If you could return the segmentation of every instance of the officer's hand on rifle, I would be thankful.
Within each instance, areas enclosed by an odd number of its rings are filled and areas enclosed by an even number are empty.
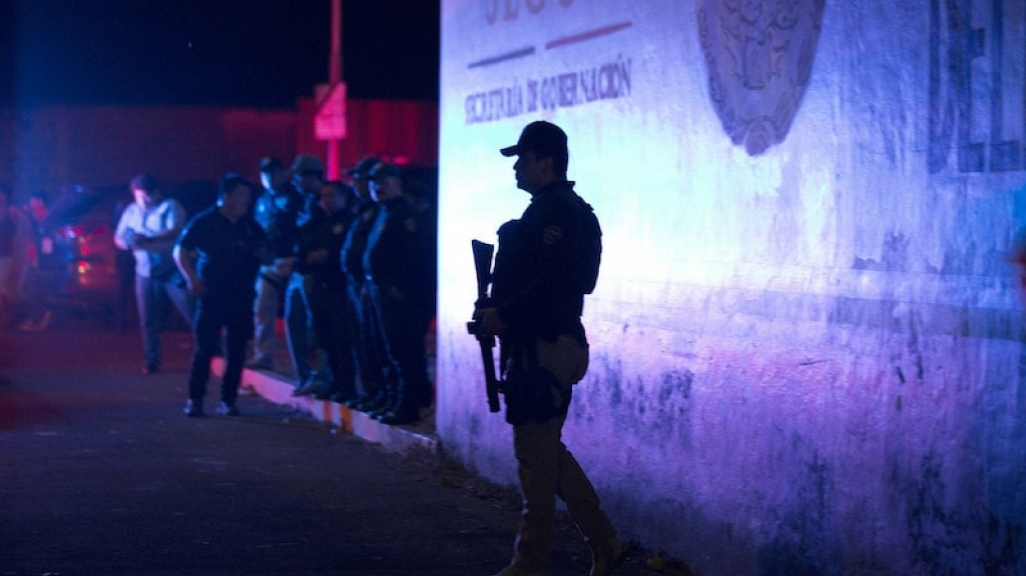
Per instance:
[[[478,324],[480,330],[488,335],[497,336],[501,336],[505,331],[507,327],[500,317],[496,308],[492,307],[479,309],[473,317]]]

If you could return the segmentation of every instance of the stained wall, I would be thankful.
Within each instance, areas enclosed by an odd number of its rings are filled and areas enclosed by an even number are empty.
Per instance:
[[[701,574],[1026,574],[1026,391],[1020,278],[1009,258],[1026,214],[1026,74],[1026,8],[1019,2],[992,0],[725,2],[713,0],[443,0],[442,49],[438,375],[438,430],[448,453],[499,483],[516,483],[510,431],[501,416],[487,412],[476,342],[464,332],[475,298],[470,239],[495,242],[495,229],[524,210],[529,197],[515,188],[511,160],[498,155],[528,121],[546,119],[565,127],[571,143],[570,177],[602,219],[606,248],[599,286],[584,307],[593,360],[588,377],[578,386],[564,433],[566,442],[589,472],[622,535],[681,558]]]

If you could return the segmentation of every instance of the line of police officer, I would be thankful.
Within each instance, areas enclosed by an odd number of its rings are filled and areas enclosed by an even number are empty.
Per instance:
[[[286,337],[298,382],[294,395],[309,395],[342,403],[392,425],[418,421],[420,409],[430,405],[434,393],[427,373],[425,337],[434,313],[435,275],[434,218],[429,205],[406,190],[399,167],[369,156],[348,171],[353,183],[325,182],[323,164],[314,155],[298,155],[292,165],[290,181],[282,164],[273,158],[263,159],[260,168],[265,191],[254,206],[256,219],[266,231],[276,259],[261,269],[254,308],[256,331],[251,368],[272,369],[275,320],[279,298],[284,296]],[[311,362],[319,350],[321,361]]]

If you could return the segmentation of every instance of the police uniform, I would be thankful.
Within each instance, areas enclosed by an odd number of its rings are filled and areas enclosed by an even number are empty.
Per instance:
[[[340,253],[349,227],[352,222],[352,215],[343,208],[333,213],[323,215],[310,221],[299,230],[297,243],[300,268],[307,277],[307,287],[314,331],[319,345],[325,350],[332,380],[326,388],[316,391],[316,396],[321,399],[331,398],[341,402],[355,399],[355,369],[348,323],[348,309],[345,296],[346,284],[340,261]],[[328,256],[323,262],[310,263],[307,257],[310,253],[326,249]]]
[[[555,497],[564,499],[568,512],[593,551],[595,561],[591,573],[606,576],[624,562],[627,551],[600,505],[599,498],[587,476],[562,441],[562,429],[572,397],[573,385],[584,377],[588,364],[588,344],[581,320],[584,296],[595,288],[601,251],[601,230],[590,206],[573,191],[574,182],[565,180],[553,164],[560,153],[566,154],[566,137],[561,129],[543,120],[526,126],[517,145],[502,149],[504,156],[519,155],[526,169],[535,169],[539,159],[552,158],[553,166],[546,175],[547,183],[520,183],[533,197],[521,218],[501,226],[488,313],[482,316],[497,315],[503,326],[500,338],[507,420],[513,425],[514,448],[523,499],[522,519],[511,564],[498,574],[502,576],[547,575],[554,533]]]
[[[285,295],[285,334],[298,384],[294,394],[300,394],[317,387],[319,383],[326,375],[318,372],[311,365],[311,353],[319,348],[313,330],[313,315],[309,295],[309,281],[308,270],[297,257],[296,265],[290,277]],[[308,193],[304,199],[305,205],[297,217],[298,228],[314,224],[325,216],[317,201],[316,196]]]
[[[262,267],[256,281],[256,299],[254,305],[255,324],[253,366],[268,368],[272,366],[279,303],[283,296],[295,263],[295,245],[298,215],[303,206],[303,196],[289,184],[284,184],[280,190],[268,190],[258,198],[255,204],[255,218],[267,234],[268,243],[274,258],[274,263]]]
[[[426,369],[426,354],[424,341],[431,315],[428,303],[431,294],[430,277],[427,270],[431,260],[426,250],[431,246],[424,237],[425,229],[414,206],[405,195],[384,202],[370,232],[363,262],[369,292],[373,301],[377,352],[383,360],[386,403],[377,414],[384,422],[399,423],[416,420],[418,409],[430,403],[431,391]]]
[[[377,219],[381,206],[375,202],[367,202],[351,224],[346,236],[340,256],[341,267],[346,279],[346,294],[350,317],[350,333],[353,340],[357,371],[359,375],[360,387],[357,400],[348,404],[356,410],[370,410],[378,407],[384,400],[383,368],[377,354],[377,347],[372,345],[375,338],[370,319],[375,312],[367,290],[363,259],[370,231]]]

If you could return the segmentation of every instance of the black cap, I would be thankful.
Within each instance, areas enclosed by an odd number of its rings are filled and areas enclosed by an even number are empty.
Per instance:
[[[362,159],[353,167],[347,170],[347,174],[352,177],[366,178],[375,165],[381,162],[378,158],[371,156],[367,156]]]
[[[369,172],[368,177],[370,180],[392,177],[401,178],[401,171],[396,165],[384,162],[377,162]]]
[[[280,160],[272,156],[269,156],[264,158],[260,161],[259,168],[260,173],[270,173],[276,170],[285,168]]]
[[[516,145],[503,148],[500,151],[503,156],[511,156],[518,155],[525,151],[549,153],[567,151],[567,137],[563,130],[554,124],[544,121],[536,121],[527,125],[523,130]]]
[[[324,175],[324,166],[320,159],[313,155],[309,154],[300,154],[295,159],[291,168],[293,172],[300,174],[317,173],[315,174]]]

